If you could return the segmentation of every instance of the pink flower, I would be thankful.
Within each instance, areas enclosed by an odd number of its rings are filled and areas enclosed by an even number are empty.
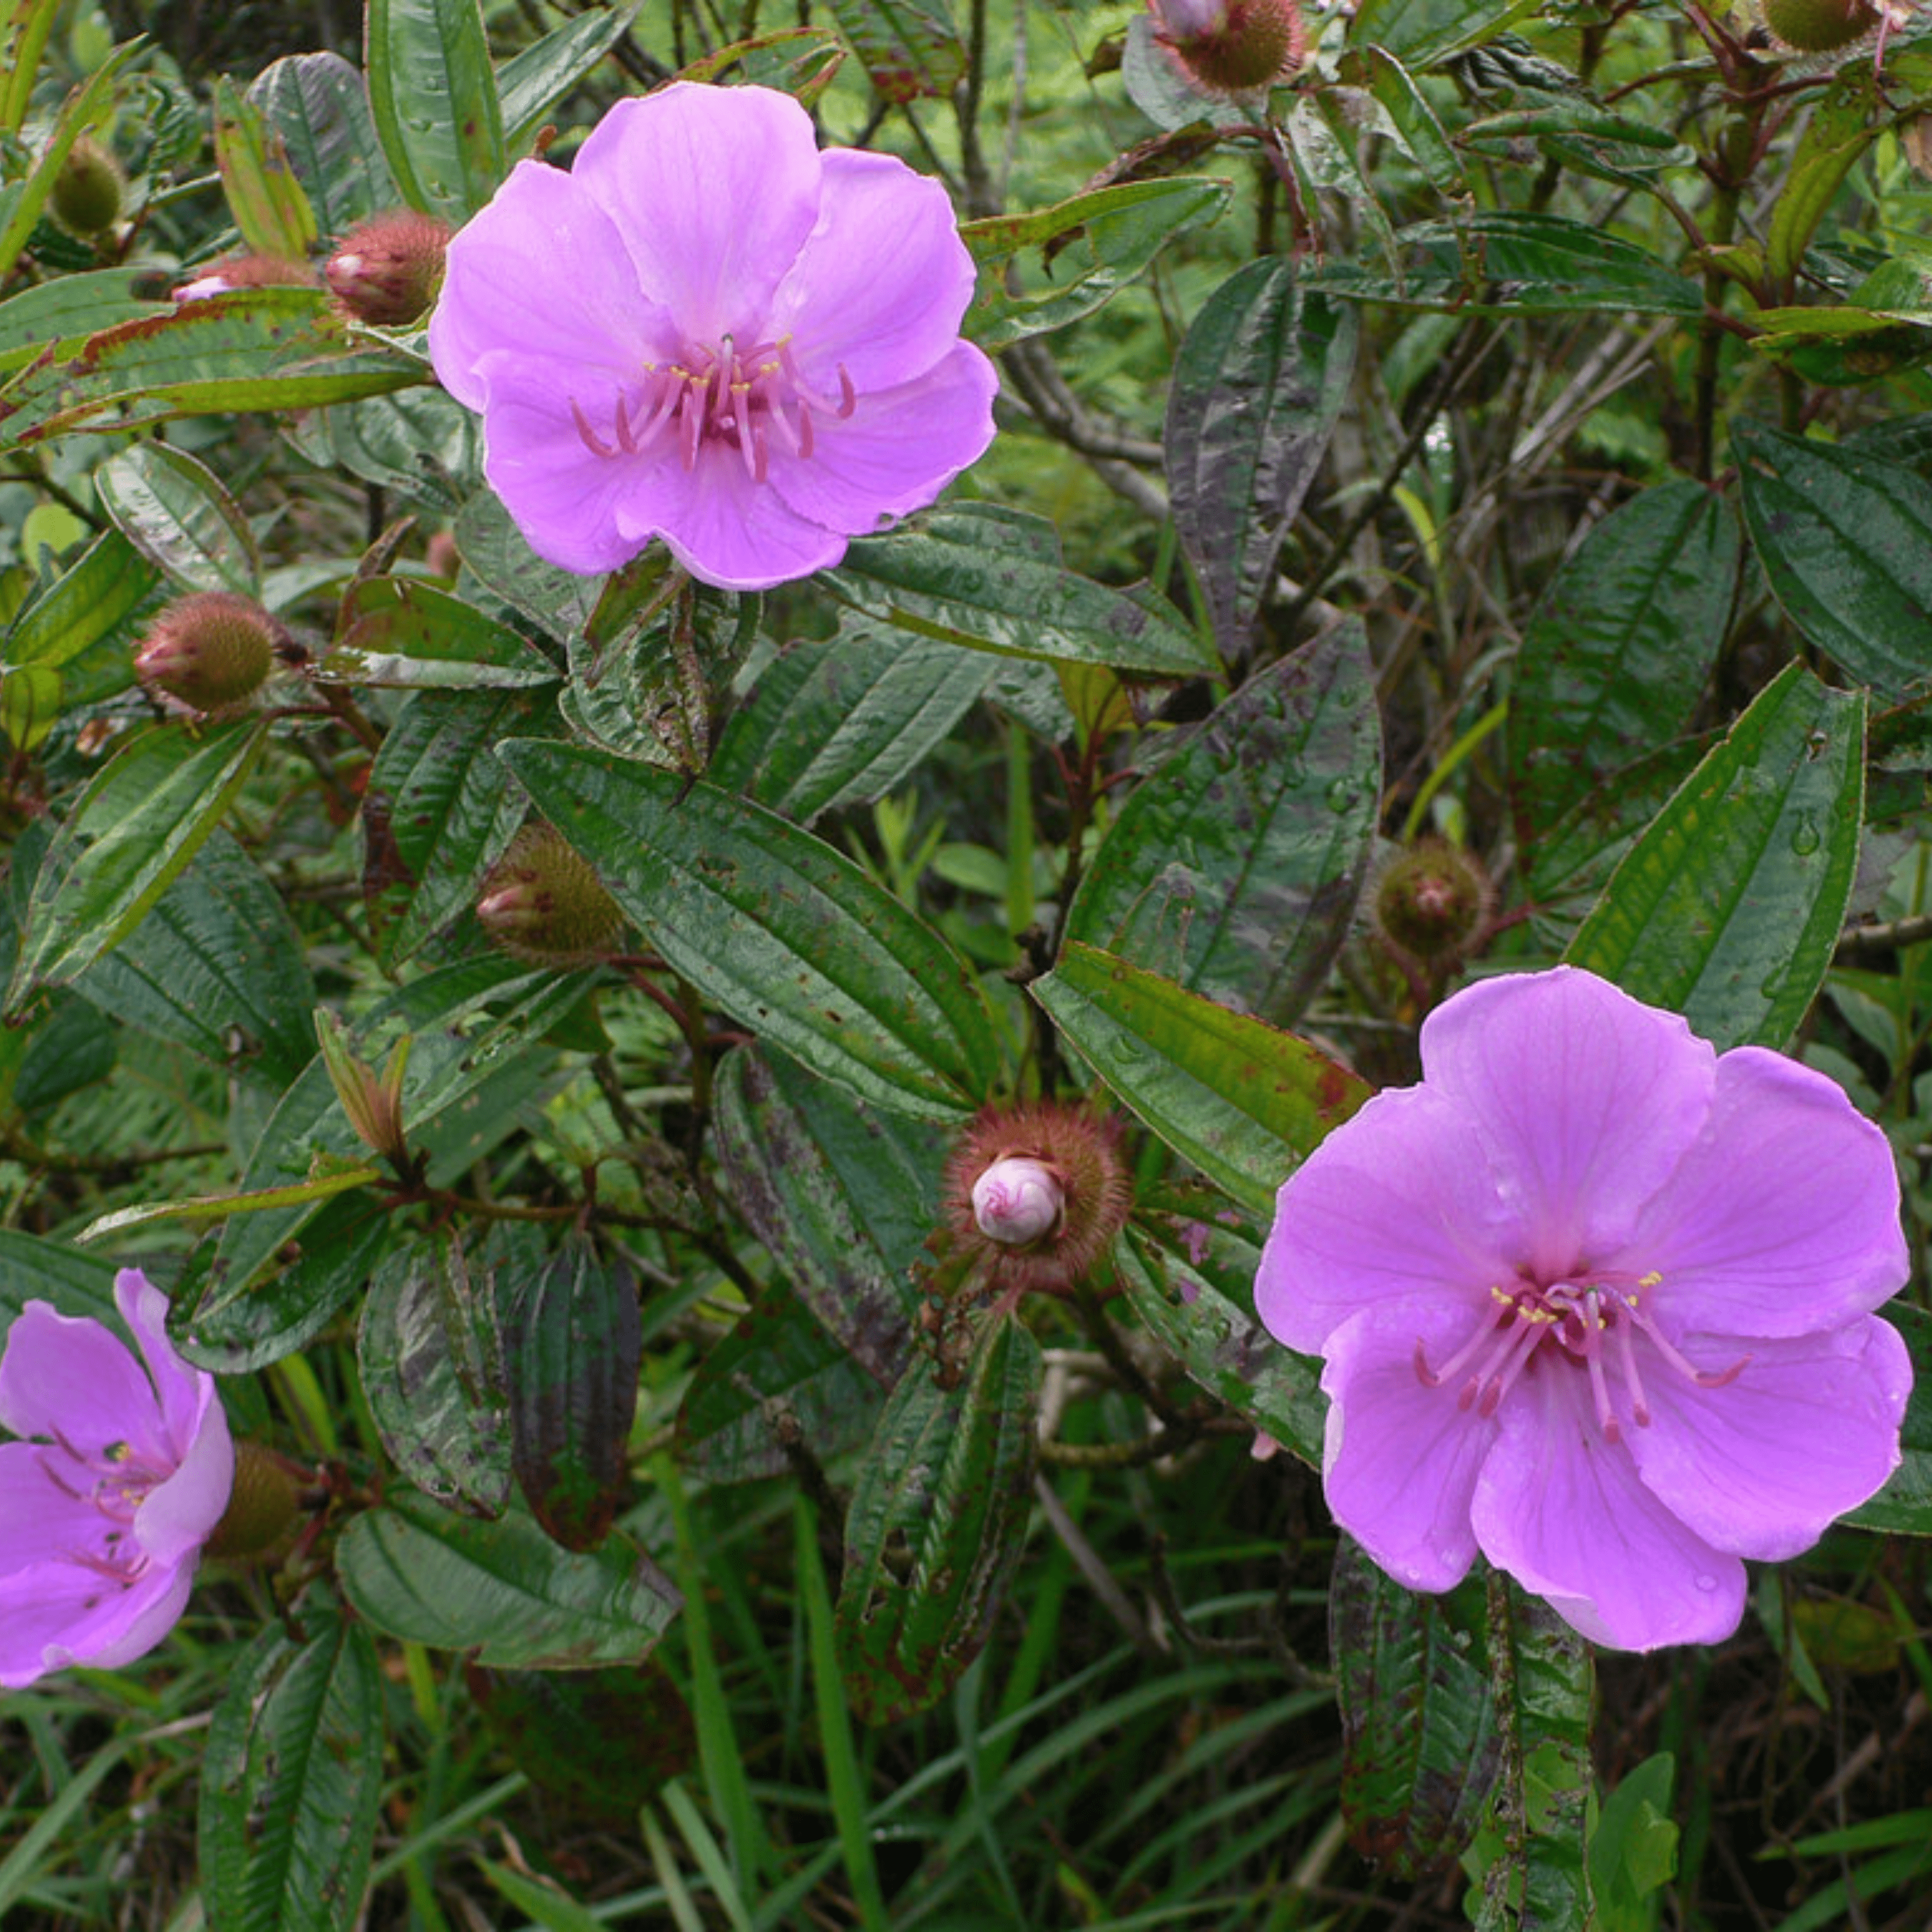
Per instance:
[[[227,1504],[235,1468],[233,1448],[213,1377],[182,1362],[164,1334],[167,1300],[136,1270],[117,1275],[116,1302],[138,1342],[146,1367],[99,1322],[62,1316],[46,1301],[31,1300],[10,1328],[0,1366],[0,1424],[23,1440],[0,1444],[0,1685],[17,1688],[68,1664],[118,1666],[152,1650],[182,1614],[200,1552]]]
[[[561,568],[591,574],[618,567],[659,536],[692,575],[724,589],[760,589],[838,562],[848,540],[928,502],[991,442],[996,376],[986,356],[958,335],[975,275],[943,189],[891,157],[842,148],[819,152],[806,110],[776,90],[680,84],[615,106],[584,142],[570,172],[526,160],[452,243],[429,340],[436,371],[448,392],[484,416],[488,477],[535,550]]]
[[[1750,1046],[1718,1054],[1677,1016],[1644,1006],[1588,972],[1564,968],[1478,982],[1443,1004],[1423,1025],[1421,1084],[1381,1094],[1325,1142],[1283,1186],[1256,1286],[1261,1318],[1281,1341],[1326,1358],[1325,1490],[1334,1516],[1399,1581],[1426,1592],[1454,1586],[1480,1552],[1593,1640],[1630,1650],[1726,1637],[1742,1615],[1745,1558],[1790,1558],[1880,1486],[1894,1467],[1912,1372],[1899,1334],[1872,1314],[1907,1278],[1896,1172],[1886,1138],[1829,1079],[1778,1054]]]

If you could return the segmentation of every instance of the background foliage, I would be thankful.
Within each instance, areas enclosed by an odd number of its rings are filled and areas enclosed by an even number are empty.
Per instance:
[[[1132,6],[933,0],[595,6],[370,0],[367,14],[0,3],[0,538],[7,1030],[0,1033],[0,1302],[101,1312],[115,1262],[140,1261],[244,1432],[310,1471],[304,1523],[267,1566],[206,1568],[189,1617],[154,1657],[0,1698],[0,1915],[46,1926],[1346,1927],[1923,1927],[1932,1888],[1927,1722],[1932,1420],[1921,1397],[1894,1484],[1802,1562],[1761,1575],[1745,1629],[1718,1650],[1600,1658],[1493,1576],[1418,1600],[1339,1542],[1320,1502],[1315,1370],[1256,1329],[1249,1286],[1275,1186],[1372,1085],[1413,1078],[1415,1024],[1466,969],[1586,963],[1727,1044],[1789,1046],[1842,1082],[1898,1147],[1916,1256],[1928,1204],[1932,260],[1921,234],[1932,47],[1909,16],[1883,50],[1793,58],[1752,17],[1668,0],[1378,0],[1310,20],[1311,62],[1264,102],[1189,92]],[[536,560],[481,482],[477,426],[431,382],[420,333],[354,326],[303,285],[173,304],[170,288],[241,248],[309,262],[364,215],[404,203],[460,221],[553,131],[559,159],[610,101],[681,73],[798,91],[834,141],[882,146],[948,182],[982,274],[968,330],[1001,362],[1000,440],[944,505],[760,602],[671,584],[656,556],[594,582]],[[1136,1205],[1105,1288],[992,1322],[928,1294],[946,1147],[982,1102],[1087,1091],[1129,1122]],[[140,692],[130,650],[164,600],[200,588],[260,597],[307,654],[248,716],[190,729]],[[566,971],[494,950],[471,908],[527,812],[560,826],[633,922],[630,951]],[[1462,962],[1399,955],[1376,927],[1378,878],[1425,834],[1474,856],[1494,893]],[[85,238],[52,218],[52,184],[83,136],[110,145],[129,176],[122,218]],[[402,1044],[403,1160],[370,1156],[338,1094]],[[1932,1325],[1899,1312],[1924,1377]]]

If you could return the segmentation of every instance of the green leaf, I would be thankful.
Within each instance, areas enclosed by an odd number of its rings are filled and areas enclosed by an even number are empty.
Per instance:
[[[1347,38],[1350,47],[1381,47],[1415,72],[1425,70],[1493,38],[1537,8],[1538,0],[1365,0],[1351,22]]]
[[[1440,195],[1457,200],[1468,199],[1472,193],[1462,162],[1426,94],[1402,62],[1383,46],[1369,46],[1365,57],[1370,90],[1391,119],[1409,153]]]
[[[1564,957],[1611,979],[1638,998],[1683,1013],[1694,1030],[1722,1049],[1748,1042],[1782,1048],[1804,1016],[1832,960],[1857,866],[1863,810],[1864,695],[1829,690],[1796,664],[1774,679],[1691,775],[1624,860]]]
[[[1902,1462],[1877,1495],[1846,1515],[1844,1522],[1873,1530],[1918,1536],[1932,1536],[1932,1314],[1908,1302],[1894,1299],[1880,1311],[1882,1317],[1904,1334],[1913,1365],[1913,1386],[1901,1427]]]
[[[989,352],[1066,326],[1100,308],[1123,287],[1136,283],[1154,256],[1177,236],[1216,219],[1230,200],[1232,184],[1224,178],[1178,177],[1121,184],[1082,194],[1042,210],[974,220],[962,224],[961,232],[980,269],[978,291],[964,322],[965,334]],[[1040,293],[1018,292],[1010,284],[1023,258],[1040,248],[1040,266],[1027,278],[1048,285]]]
[[[1352,920],[1380,813],[1380,723],[1362,624],[1348,619],[1259,674],[1165,754],[1126,802],[1091,861],[1067,916],[1067,937],[1165,975],[1201,994],[1276,1021],[1292,1018],[1324,978]]]
[[[1196,316],[1180,350],[1169,387],[1165,424],[1166,466],[1175,526],[1208,606],[1222,655],[1238,662],[1246,650],[1251,625],[1268,592],[1282,540],[1316,475],[1350,385],[1357,334],[1354,310],[1304,292],[1288,257],[1268,257],[1249,264],[1217,289]]]
[[[1350,1538],[1339,1538],[1330,1592],[1330,1631],[1345,1746],[1340,1799],[1352,1844],[1379,1868],[1402,1880],[1425,1876],[1457,1857],[1474,1834],[1502,1754],[1492,1691],[1484,1663],[1486,1586],[1474,1578],[1444,1595],[1418,1595],[1386,1576]]]
[[[107,530],[94,540],[77,561],[20,611],[7,637],[4,657],[9,667],[43,666],[52,670],[68,664],[93,646],[117,634],[141,608],[157,584],[157,573],[118,530]]]
[[[508,170],[502,115],[479,0],[369,0],[364,16],[364,60],[371,112],[384,153],[405,200],[412,206],[459,226],[486,203]]]
[[[504,1325],[513,1472],[533,1514],[545,1532],[568,1550],[583,1551],[599,1545],[609,1533],[626,1486],[628,1442],[638,1399],[642,1340],[636,1278],[628,1269],[600,1262],[586,1234],[573,1231],[556,1254],[511,1299]]]
[[[1453,222],[1429,221],[1406,228],[1397,238],[1402,258],[1392,271],[1339,262],[1305,278],[1308,287],[1351,300],[1468,315],[1629,313],[1692,317],[1702,313],[1702,285],[1630,242],[1598,226],[1552,215],[1517,211],[1491,211]]]
[[[886,1388],[904,1373],[920,1301],[910,1274],[940,1216],[939,1183],[946,1142],[938,1130],[868,1107],[842,1088],[816,1078],[784,1054],[744,1048],[733,1052],[718,1070],[714,1098],[718,1156],[733,1203],[782,1269],[790,1286],[853,1360]]]
[[[1058,968],[1028,988],[1073,1047],[1114,1094],[1168,1145],[1246,1207],[1270,1214],[1277,1189],[1298,1163],[1369,1096],[1366,1084],[1306,1042],[1248,1015],[1238,1014],[1172,982],[1076,942],[1066,946]]]
[[[130,738],[93,778],[57,833],[36,878],[7,1004],[14,1011],[37,988],[70,980],[135,927],[215,830],[242,785],[267,736],[265,721],[244,719],[209,729],[198,739],[175,724],[153,726]]]
[[[1159,600],[1142,601],[1065,570],[1054,554],[1045,558],[1028,523],[989,506],[966,503],[928,514],[890,534],[853,542],[841,566],[822,578],[833,592],[878,621],[928,638],[1017,656],[1107,665],[1118,670],[1177,677],[1217,674],[1220,666],[1211,651]]]
[[[0,195],[0,284],[9,278],[45,208],[54,184],[77,142],[111,118],[116,76],[138,51],[138,43],[131,41],[117,48],[66,97],[47,141],[40,149],[25,178],[10,194]],[[8,99],[10,106],[21,84],[17,76],[7,82]],[[20,119],[10,117],[6,124],[10,130],[19,128]],[[23,115],[31,92],[18,102]],[[30,70],[24,83],[30,91],[34,77]]]
[[[278,1090],[294,1078],[313,1054],[314,989],[302,941],[276,890],[230,834],[218,829],[133,931],[76,977],[75,989],[92,1004],[124,1023],[182,1046],[219,1066],[243,1068]]]
[[[1932,485],[1909,469],[1857,450],[1782,434],[1754,424],[1738,423],[1732,429],[1747,526],[1773,591],[1798,629],[1859,681],[1894,698],[1932,675],[1932,646],[1924,643],[1924,614],[1932,608]]]
[[[502,66],[496,75],[506,156],[516,158],[530,148],[552,108],[590,72],[626,32],[633,15],[615,7],[581,13],[524,47]]]
[[[119,323],[96,333],[74,359],[28,367],[0,389],[0,448],[40,442],[81,428],[123,429],[181,416],[308,408],[414,385],[426,380],[426,364],[398,349],[358,346],[320,290],[291,287],[250,290],[184,303],[162,314]]]
[[[290,428],[289,440],[321,469],[339,464],[356,476],[434,513],[440,521],[456,513],[481,471],[482,419],[440,389],[424,388],[367,398],[319,412]]]
[[[1492,1794],[1490,1820],[1503,1846],[1484,1875],[1482,1905],[1475,1918],[1476,1932],[1574,1932],[1594,1922],[1586,1858],[1586,1816],[1594,1784],[1588,1734],[1594,1700],[1594,1673],[1588,1645],[1547,1606],[1498,1573],[1490,1574],[1488,1651],[1498,1725],[1503,1742],[1502,1769]]]
[[[399,196],[384,156],[370,107],[368,91],[361,72],[337,52],[317,52],[284,57],[268,65],[250,86],[248,95],[279,136],[325,236],[336,238],[362,219],[394,206]]]
[[[10,374],[46,352],[50,345],[56,358],[66,360],[78,352],[88,335],[112,324],[172,312],[170,304],[142,298],[136,291],[146,283],[146,271],[122,267],[68,274],[21,290],[0,303],[0,375]]]
[[[260,106],[240,94],[226,76],[220,76],[214,87],[214,141],[215,155],[229,208],[244,244],[254,253],[298,263],[306,260],[319,232],[315,212],[291,165],[286,146]]]
[[[328,1169],[304,1181],[259,1191],[200,1195],[139,1204],[101,1215],[82,1229],[76,1238],[90,1244],[160,1221],[212,1220],[326,1202],[352,1188],[364,1186],[381,1178],[379,1169],[363,1163]]]
[[[301,1622],[327,1626],[302,1642],[279,1620],[269,1622],[232,1670],[211,1724],[202,1769],[200,1835],[201,1872],[211,1920],[227,1932],[344,1932],[357,1922],[368,1882],[382,1790],[386,1732],[382,1682],[370,1634],[361,1624],[327,1616],[310,1604]]]
[[[605,580],[566,572],[536,556],[494,491],[483,490],[466,502],[455,525],[455,538],[464,564],[484,586],[547,635],[568,638],[584,631],[597,608]]]
[[[487,1334],[496,1334],[496,1314],[485,1273],[482,1294],[464,1297],[470,1278],[460,1248],[437,1237],[417,1240],[386,1258],[371,1281],[358,1329],[357,1364],[364,1393],[385,1448],[400,1472],[415,1487],[446,1506],[488,1516],[500,1515],[508,1500],[512,1480],[508,1416],[499,1360],[495,1388],[475,1386],[465,1343],[476,1300],[486,1303]]]
[[[326,682],[402,688],[502,689],[538,686],[560,681],[560,670],[513,629],[490,618],[459,597],[410,578],[376,578],[358,582],[346,598],[338,643],[325,656],[316,674]]]
[[[880,1384],[781,1280],[766,1288],[726,1336],[706,1348],[686,1390],[676,1419],[680,1465],[707,1484],[733,1484],[785,1474],[793,1468],[796,1450],[803,1445],[820,1465],[833,1462],[863,1444],[872,1431],[884,1400]]]
[[[1201,1220],[1157,1226],[1130,1225],[1116,1252],[1120,1283],[1136,1315],[1193,1382],[1251,1425],[1314,1468],[1321,1466],[1327,1403],[1319,1389],[1320,1363],[1286,1348],[1268,1334],[1253,1312],[1252,1287],[1260,1250],[1240,1229],[1226,1227],[1213,1209],[1206,1209]]]
[[[60,1312],[72,1316],[118,1322],[112,1292],[117,1267],[104,1258],[86,1253],[66,1244],[10,1228],[0,1228],[0,1330],[32,1299],[50,1300]]]
[[[388,864],[403,869],[395,882],[400,904],[392,922],[385,905],[377,932],[379,956],[392,966],[407,960],[472,904],[488,870],[506,850],[526,814],[526,801],[494,756],[493,746],[539,722],[541,708],[520,692],[481,692],[421,695],[406,706],[387,734],[370,771],[363,806],[365,838],[386,833],[382,850]]]
[[[846,1518],[844,1568],[837,1603],[836,1634],[841,1674],[854,1712],[866,1724],[890,1723],[932,1706],[954,1684],[981,1648],[1024,1541],[1037,1446],[1036,1412],[1044,1368],[1037,1344],[1018,1321],[1004,1316],[985,1319],[964,1378],[952,1388],[939,1387],[929,1362],[916,1358],[888,1402],[862,1468]]]
[[[1671,1814],[1676,1759],[1670,1752],[1659,1752],[1623,1774],[1604,1804],[1588,1846],[1588,1872],[1601,1932],[1653,1932],[1658,1920],[1657,1894],[1676,1875],[1679,1830]]]
[[[965,70],[966,51],[941,0],[829,0],[830,10],[880,98],[895,104],[947,94]]]
[[[19,134],[26,122],[47,40],[62,8],[58,0],[9,0],[4,16],[0,16],[0,128],[10,135]]]
[[[539,809],[587,860],[670,967],[733,1016],[873,1102],[934,1118],[960,1118],[984,1100],[998,1079],[1000,1056],[986,1001],[968,970],[938,934],[830,846],[750,802],[644,764],[616,765],[596,752],[524,740],[498,749]]]
[[[863,619],[849,619],[836,637],[825,643],[795,642],[764,670],[752,700],[734,712],[721,737],[707,776],[725,789],[743,790],[788,818],[802,823],[845,804],[872,802],[896,789],[984,694],[999,666],[990,656],[884,628]]]
[[[458,1517],[406,1491],[351,1522],[337,1547],[337,1568],[344,1590],[358,1613],[388,1635],[435,1648],[476,1651],[478,1664],[501,1668],[572,1669],[638,1662],[650,1654],[682,1606],[679,1592],[646,1555],[617,1536],[592,1555],[564,1551],[530,1519],[513,1513],[493,1523]]]
[[[1640,492],[1597,526],[1557,572],[1524,634],[1511,692],[1507,733],[1519,838],[1531,848],[1601,779],[1688,727],[1724,638],[1735,592],[1739,547],[1736,520],[1722,500],[1698,484],[1675,480]]]
[[[258,600],[261,593],[261,562],[254,534],[237,502],[213,473],[194,456],[152,439],[136,443],[99,467],[94,476],[100,505],[122,532],[146,560],[188,591],[226,591]]]
[[[1766,266],[1769,278],[1783,282],[1798,271],[1816,228],[1853,166],[1883,130],[1886,118],[1877,111],[1876,65],[1854,63],[1817,99],[1791,157],[1790,168],[1772,211],[1766,244]]]

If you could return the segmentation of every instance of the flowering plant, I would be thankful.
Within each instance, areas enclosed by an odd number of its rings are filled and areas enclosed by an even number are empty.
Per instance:
[[[1257,1308],[1280,1340],[1326,1358],[1325,1491],[1336,1520],[1400,1581],[1426,1592],[1450,1588],[1480,1552],[1598,1641],[1631,1650],[1727,1636],[1742,1614],[1744,1558],[1785,1558],[1810,1546],[1834,1518],[1872,1496],[1896,1466],[1911,1366],[1898,1331],[1872,1313],[1907,1277],[1896,1174],[1886,1140],[1828,1078],[1777,1054],[1748,1046],[1718,1055],[1677,1016],[1642,1005],[1588,972],[1564,968],[1478,982],[1443,1004],[1424,1024],[1420,1084],[1380,1094],[1285,1183],[1256,1283]]]
[[[224,1513],[233,1480],[235,1451],[212,1376],[184,1364],[166,1336],[166,1298],[136,1270],[124,1270],[116,1277],[116,1303],[140,1346],[140,1360],[98,1321],[62,1316],[44,1300],[30,1300],[10,1328],[0,1363],[0,1424],[22,1439],[0,1444],[0,1685],[20,1687],[70,1664],[118,1666],[152,1650],[182,1614],[202,1549]]]
[[[794,99],[768,88],[679,85],[614,106],[584,143],[569,172],[526,160],[452,243],[429,338],[436,374],[452,395],[484,416],[488,477],[537,553],[566,569],[592,574],[617,567],[659,536],[692,575],[719,588],[760,590],[838,562],[848,540],[928,502],[991,442],[995,375],[986,356],[958,335],[975,275],[943,190],[891,157],[850,150],[818,151],[809,116]]]

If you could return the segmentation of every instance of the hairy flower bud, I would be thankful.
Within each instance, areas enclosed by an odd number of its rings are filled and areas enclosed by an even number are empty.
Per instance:
[[[196,592],[170,604],[154,620],[136,652],[133,668],[144,686],[161,701],[202,717],[229,712],[244,706],[266,680],[287,634],[268,611],[249,598],[228,592]]]
[[[236,1441],[234,1479],[227,1505],[206,1545],[206,1554],[216,1558],[250,1558],[268,1551],[293,1524],[298,1509],[299,1484],[296,1473],[284,1457],[252,1442]]]
[[[1210,93],[1233,94],[1254,92],[1291,77],[1306,59],[1308,42],[1295,0],[1149,0],[1156,38],[1173,54],[1191,84]]]
[[[1840,51],[1860,40],[1879,26],[1883,10],[1876,0],[1762,0],[1766,25],[1776,40],[1786,48],[1801,53],[1822,53]]]
[[[448,224],[413,210],[386,213],[358,224],[342,238],[324,266],[324,275],[338,303],[356,320],[382,326],[402,326],[416,321],[432,306],[442,282],[447,248],[452,232]]]
[[[623,914],[588,863],[549,825],[534,823],[522,829],[486,879],[476,909],[478,920],[494,940],[514,956],[542,964],[565,966],[592,964],[606,956],[616,947],[624,926]]]
[[[307,264],[265,254],[244,254],[205,266],[190,279],[173,287],[170,298],[177,302],[201,299],[247,289],[273,286],[314,286],[316,278]]]
[[[948,1163],[944,1187],[944,1216],[953,1252],[979,1258],[998,1286],[1032,1292],[1062,1292],[1088,1275],[1118,1234],[1131,1204],[1131,1188],[1120,1150],[1118,1124],[1080,1106],[1054,1101],[985,1110],[961,1137]]]
[[[1490,916],[1494,894],[1486,873],[1478,859],[1442,839],[1432,836],[1404,850],[1382,869],[1372,888],[1372,911],[1377,929],[1386,942],[1402,956],[1427,964],[1445,964],[1463,955],[1479,938]]]
[[[107,148],[92,139],[84,138],[76,142],[55,178],[50,193],[51,210],[62,225],[77,236],[94,236],[111,228],[122,214],[127,178],[118,160]]]

